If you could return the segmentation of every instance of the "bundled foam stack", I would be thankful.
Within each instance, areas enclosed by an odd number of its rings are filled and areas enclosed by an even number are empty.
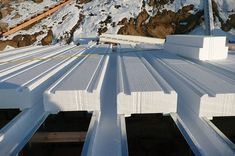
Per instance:
[[[118,80],[119,92],[117,97],[118,105],[118,112],[121,114],[146,113],[163,113],[176,112],[177,95],[176,93],[161,76],[150,64],[147,59],[143,55],[144,51],[134,52],[132,48],[124,45],[125,46],[121,46],[120,51],[118,55]]]
[[[171,36],[167,36],[167,39],[165,44],[164,47],[166,51],[177,54],[182,56],[199,60],[214,60],[227,59],[228,47],[224,46],[226,45],[226,37],[216,36],[209,36],[189,35],[169,35]]]

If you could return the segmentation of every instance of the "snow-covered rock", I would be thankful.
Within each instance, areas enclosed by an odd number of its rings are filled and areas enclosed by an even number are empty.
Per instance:
[[[198,12],[203,9],[203,0],[173,0],[165,1],[159,6],[155,6],[151,5],[150,0],[96,0],[80,1],[78,0],[73,2],[35,25],[29,29],[20,31],[3,39],[4,40],[10,40],[15,36],[21,34],[28,34],[30,35],[40,31],[45,32],[38,36],[37,35],[37,40],[33,45],[40,45],[43,38],[47,35],[49,30],[52,30],[53,34],[53,44],[59,43],[66,44],[72,41],[76,43],[82,38],[93,38],[104,32],[109,33],[120,33],[120,28],[124,29],[125,24],[129,22],[134,22],[133,26],[138,33],[140,28],[135,28],[138,24],[135,23],[141,12],[145,9],[149,17],[143,21],[141,29],[151,29],[145,33],[134,34],[144,36],[148,35],[154,37],[159,37],[159,35],[151,35],[152,31],[154,33],[162,34],[163,30],[168,32],[162,35],[163,39],[168,33],[177,33],[203,34],[204,25],[201,18],[195,19],[199,21],[193,25],[187,22],[189,16],[193,22],[194,17],[196,17]],[[25,1],[20,3],[12,2],[11,7],[15,9],[9,14],[0,21],[8,23],[10,27],[13,26],[47,8],[56,4],[57,2],[53,0],[44,0],[43,2],[38,4],[31,1]],[[229,28],[224,26],[229,26],[233,24],[231,18],[233,14],[235,14],[235,0],[213,0],[217,3],[218,17],[216,14],[215,23],[215,35],[226,35],[229,40],[235,40],[235,30],[231,27],[228,32],[224,32],[220,27]],[[179,15],[175,17],[181,16],[180,11],[190,5],[194,5],[193,9],[187,11],[184,15],[186,20],[180,20],[182,19],[175,20],[175,23],[170,23],[174,26],[167,25],[169,26],[160,25],[157,27],[147,27],[146,23],[151,22],[151,18],[165,11],[167,13],[172,12]],[[177,24],[181,26],[182,30],[184,25],[191,25],[187,27],[187,31],[178,31]],[[19,14],[18,18],[12,18]],[[125,19],[125,23],[119,22]]]

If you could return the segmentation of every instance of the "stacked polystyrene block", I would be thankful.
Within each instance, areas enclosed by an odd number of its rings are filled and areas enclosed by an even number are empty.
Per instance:
[[[224,46],[226,45],[226,37],[216,36],[209,36],[189,35],[170,35],[168,36],[167,37],[166,42],[164,46],[165,50],[168,52],[174,53],[182,56],[199,60],[214,60],[227,59],[228,47]]]
[[[157,69],[164,78],[176,91],[178,95],[177,109],[178,113],[186,114],[184,112],[189,112],[197,116],[211,117],[216,116],[231,116],[235,115],[235,85],[234,76],[235,75],[231,76],[232,73],[222,70],[222,73],[220,68],[216,69],[216,67],[203,65],[206,62],[202,62],[202,64],[198,63],[198,61],[191,61],[169,53],[163,52],[157,53],[147,53],[150,62],[152,62],[153,66]],[[229,66],[231,67],[234,66],[234,63]]]
[[[117,97],[118,111],[121,114],[146,113],[163,113],[176,112],[177,95],[176,93],[161,76],[152,66],[144,56],[145,51],[139,52],[130,52],[130,47],[126,46],[121,46],[120,52],[118,56],[118,80],[119,92]]]
[[[12,56],[9,58],[5,58],[12,62],[5,62],[0,65],[0,102],[1,100],[0,108],[16,108],[23,109],[31,107],[34,104],[42,100],[42,96],[47,87],[53,83],[57,79],[77,61],[77,57],[70,57],[78,54],[85,48],[79,47],[70,46],[64,47],[59,47],[55,46],[57,47],[42,48],[43,50],[39,53],[34,52],[33,54],[29,53],[28,55],[23,53],[25,56],[16,57],[17,55]]]
[[[153,68],[145,59],[140,57],[137,53],[133,52],[134,48],[131,46],[121,46],[122,52],[118,49],[119,52],[110,54],[105,54],[105,52],[109,51],[109,47],[105,46],[96,47],[94,55],[89,56],[69,71],[56,83],[45,92],[44,98],[45,110],[55,113],[59,111],[65,111],[86,110],[90,111],[95,110],[99,110],[103,107],[102,97],[109,96],[103,93],[104,82],[110,81],[107,77],[107,72],[111,72],[112,75],[117,75],[116,85],[112,84],[108,85],[110,92],[113,88],[118,91],[114,93],[116,98],[114,99],[117,106],[117,113],[129,115],[135,113],[163,113],[176,112],[177,95],[174,91],[160,75]],[[111,66],[109,61],[112,56],[112,61],[116,62]]]
[[[106,45],[97,46],[91,51],[87,52],[85,57],[59,79],[55,84],[48,88],[48,89],[45,93],[44,97],[44,101],[45,109],[53,113],[56,113],[60,111],[74,111],[85,110],[89,111],[100,110],[100,96],[108,61],[107,53],[110,51],[110,46]]]

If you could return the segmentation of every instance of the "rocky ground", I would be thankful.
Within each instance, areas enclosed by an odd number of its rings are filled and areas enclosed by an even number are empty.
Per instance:
[[[41,44],[44,45],[48,45],[52,43],[53,36],[53,32],[50,30],[46,31],[40,30],[42,31],[38,31],[32,34],[23,33],[21,34],[14,34],[10,37],[12,38],[2,38],[2,40],[0,42],[0,50],[4,49],[7,45],[14,47],[22,47],[31,45],[37,41],[38,40],[37,37],[41,35],[45,35],[43,36],[45,37],[41,38]],[[22,17],[20,11],[16,8],[19,7],[19,3],[20,4],[26,1],[27,0],[17,0],[13,1],[9,0],[0,0],[1,5],[0,6],[0,19],[3,19],[9,16],[12,16],[11,18],[5,21],[1,20],[0,23],[0,32],[7,32],[10,27],[10,22],[7,22],[11,20],[16,20]],[[43,1],[44,0],[31,0],[35,3],[40,5]],[[33,25],[25,29],[26,31],[32,27]],[[34,24],[40,24],[40,22],[36,23]],[[12,4],[15,4],[15,6],[12,6]],[[28,15],[31,16],[33,15]]]
[[[76,0],[73,4],[69,5],[43,20],[36,23],[25,30],[23,30],[7,37],[2,37],[0,43],[0,51],[7,45],[15,47],[19,47],[31,45],[44,45],[60,43],[61,44],[67,44],[73,42],[78,43],[80,38],[92,37],[105,33],[115,33],[129,35],[136,35],[163,38],[170,34],[185,34],[193,32],[196,28],[200,27],[203,28],[204,24],[203,9],[200,0],[195,1],[187,0],[136,0],[135,2],[131,0]],[[48,0],[32,0],[33,2],[22,0],[17,0],[13,1],[7,0],[0,0],[0,32],[6,32],[11,26],[20,22],[20,20],[26,18],[25,13],[29,12],[28,18],[37,12],[32,6],[42,11],[47,7],[56,3],[56,1]],[[216,28],[221,30],[224,34],[228,33],[230,37],[234,37],[235,23],[235,7],[231,7],[234,2],[230,0],[226,0],[227,7],[221,1],[213,0],[213,10]]]
[[[161,12],[161,8],[168,3],[173,3],[174,0],[162,0],[158,3],[154,0],[150,0],[148,4],[150,6],[152,6],[156,13],[154,16],[151,16],[146,10],[144,6],[147,4],[143,4],[143,9],[136,18],[130,18],[129,20],[126,18],[124,18],[117,24],[124,25],[119,29],[118,34],[133,35],[147,36],[151,37],[164,38],[168,35],[173,34],[185,34],[190,32],[196,27],[200,25],[204,22],[203,10],[199,10],[195,9],[194,5],[188,5],[184,6],[176,12],[169,10],[163,9]],[[225,21],[221,18],[219,13],[217,4],[213,0],[213,11],[215,19],[219,19],[221,25],[221,29],[226,32],[230,31],[230,30],[235,28],[235,14],[230,15],[229,18]]]

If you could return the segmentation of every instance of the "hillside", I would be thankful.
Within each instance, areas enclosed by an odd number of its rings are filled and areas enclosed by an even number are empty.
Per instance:
[[[26,30],[22,30],[10,36],[1,38],[0,47],[2,47],[7,44],[15,47],[19,47],[27,45],[43,45],[60,43],[61,44],[65,44],[73,42],[78,43],[81,38],[86,38],[95,37],[102,33],[113,33],[146,36],[164,38],[170,34],[185,34],[189,33],[194,34],[203,34],[204,23],[203,22],[203,9],[202,2],[198,0],[130,0],[77,0],[52,15],[33,25]],[[1,11],[0,18],[2,18],[0,24],[0,31],[6,31],[7,27],[10,27],[19,23],[25,19],[32,16],[48,7],[55,5],[58,2],[51,0],[31,1],[17,0],[15,1],[1,0]],[[230,40],[235,40],[235,0],[213,0],[213,8],[215,20],[215,35],[227,35]]]

